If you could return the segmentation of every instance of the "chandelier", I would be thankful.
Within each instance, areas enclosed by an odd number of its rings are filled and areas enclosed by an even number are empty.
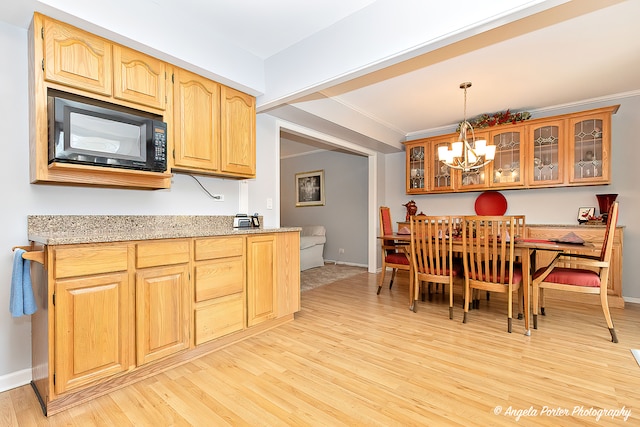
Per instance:
[[[447,145],[438,147],[438,154],[439,160],[449,167],[464,171],[468,171],[480,168],[494,160],[496,147],[493,145],[487,145],[486,140],[482,139],[476,140],[473,128],[466,118],[467,88],[471,87],[472,82],[465,82],[460,84],[460,88],[464,90],[464,119],[460,126],[460,133],[457,142],[453,142],[450,149]],[[469,135],[471,138],[471,143],[468,139]]]

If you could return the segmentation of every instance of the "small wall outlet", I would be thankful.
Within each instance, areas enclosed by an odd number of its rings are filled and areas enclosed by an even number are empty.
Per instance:
[[[344,248],[339,248],[339,254],[344,254],[345,252]]]
[[[214,200],[217,201],[221,202],[224,201],[224,195],[222,194],[214,194],[213,197]]]

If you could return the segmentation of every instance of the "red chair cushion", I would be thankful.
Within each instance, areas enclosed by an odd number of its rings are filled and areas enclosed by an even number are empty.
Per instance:
[[[522,281],[523,277],[521,265],[514,264],[513,271],[513,283],[516,284],[520,283]],[[490,277],[490,275],[485,273],[478,279],[482,281],[494,282],[498,282],[501,276],[499,271],[498,273],[498,277]],[[503,284],[508,284],[508,278],[509,280],[508,272],[505,273]]]
[[[550,282],[554,283],[588,287],[600,287],[601,282],[598,273],[590,270],[555,267],[550,274],[546,277],[545,282]],[[541,267],[534,275],[534,279],[540,276],[545,269]]]
[[[385,260],[386,263],[396,264],[400,264],[409,265],[409,261],[405,254],[403,253],[392,253],[386,255]]]

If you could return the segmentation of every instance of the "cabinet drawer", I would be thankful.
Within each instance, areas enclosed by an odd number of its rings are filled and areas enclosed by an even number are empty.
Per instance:
[[[195,240],[195,261],[238,256],[244,255],[244,237],[237,236],[239,237],[220,237],[204,239],[199,239]]]
[[[184,263],[188,263],[190,259],[189,240],[159,240],[157,241],[150,241],[137,244],[136,259],[136,268],[143,268],[155,266],[169,265]]]
[[[195,310],[195,344],[198,345],[214,339],[244,329],[244,301],[243,294],[240,293],[216,299],[198,306]]]
[[[237,257],[233,258],[227,258],[198,263],[195,268],[195,298],[196,302],[232,294],[242,292],[244,288],[245,276],[245,266],[243,257]]]
[[[127,271],[127,245],[110,246],[104,245],[98,246],[62,247],[54,248],[54,278],[62,278],[89,275],[111,272]]]

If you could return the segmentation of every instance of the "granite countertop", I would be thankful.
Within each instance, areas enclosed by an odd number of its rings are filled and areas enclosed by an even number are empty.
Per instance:
[[[144,216],[112,215],[102,216],[90,215],[86,216],[76,215],[35,215],[28,217],[28,239],[41,244],[50,245],[57,245],[87,243],[105,243],[109,242],[216,236],[238,235],[300,231],[300,227],[262,228],[233,228],[233,216]]]

